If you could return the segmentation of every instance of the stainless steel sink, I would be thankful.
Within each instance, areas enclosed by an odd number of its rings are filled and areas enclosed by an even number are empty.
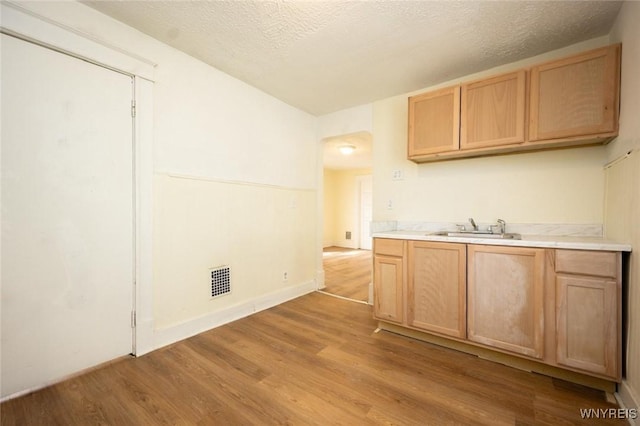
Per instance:
[[[438,236],[458,237],[473,238],[498,239],[513,239],[520,240],[522,235],[515,233],[492,233],[480,231],[441,231],[427,234],[427,235]]]

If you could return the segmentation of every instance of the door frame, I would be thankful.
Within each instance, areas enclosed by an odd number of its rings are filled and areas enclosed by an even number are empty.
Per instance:
[[[364,211],[362,203],[363,185],[365,181],[370,181],[372,187],[372,174],[366,175],[356,176],[356,180],[358,188],[357,195],[357,216],[358,240],[357,249],[363,249],[363,245],[362,243],[365,236],[363,232],[364,221],[363,220],[363,211]],[[371,247],[367,249],[372,250],[372,242]],[[372,217],[372,211],[371,214]]]
[[[152,259],[152,222],[153,158],[152,152],[153,138],[153,103],[154,63],[148,60],[100,41],[78,28],[72,16],[63,8],[53,8],[47,3],[25,4],[17,4],[2,2],[0,6],[1,23],[0,32],[23,40],[131,77],[133,81],[132,98],[136,111],[132,118],[133,190],[133,221],[134,267],[132,289],[133,295],[132,318],[132,354],[138,356],[153,350]]]

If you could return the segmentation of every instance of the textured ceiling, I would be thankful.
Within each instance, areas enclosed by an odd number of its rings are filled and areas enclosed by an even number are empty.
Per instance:
[[[84,1],[90,6],[144,32],[292,105],[316,115],[324,114],[437,84],[448,80],[559,48],[608,33],[622,3],[609,1],[382,1],[255,1]]]

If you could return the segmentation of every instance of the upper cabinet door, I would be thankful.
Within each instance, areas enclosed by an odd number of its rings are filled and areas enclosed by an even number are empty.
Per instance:
[[[461,131],[460,140],[461,150],[500,145],[518,144],[525,141],[526,71],[522,70],[492,78],[463,85],[461,91]]]
[[[460,87],[457,86],[415,96],[409,98],[408,148],[408,157],[459,150],[460,96]]]
[[[529,141],[544,140],[617,132],[618,117],[620,45],[616,44],[561,60],[551,62],[532,68],[531,73],[530,118]]]

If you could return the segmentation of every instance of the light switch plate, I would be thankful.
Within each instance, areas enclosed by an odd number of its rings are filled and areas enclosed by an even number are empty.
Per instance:
[[[402,170],[400,169],[396,170],[393,170],[392,175],[392,180],[402,180],[404,179],[404,175]]]

